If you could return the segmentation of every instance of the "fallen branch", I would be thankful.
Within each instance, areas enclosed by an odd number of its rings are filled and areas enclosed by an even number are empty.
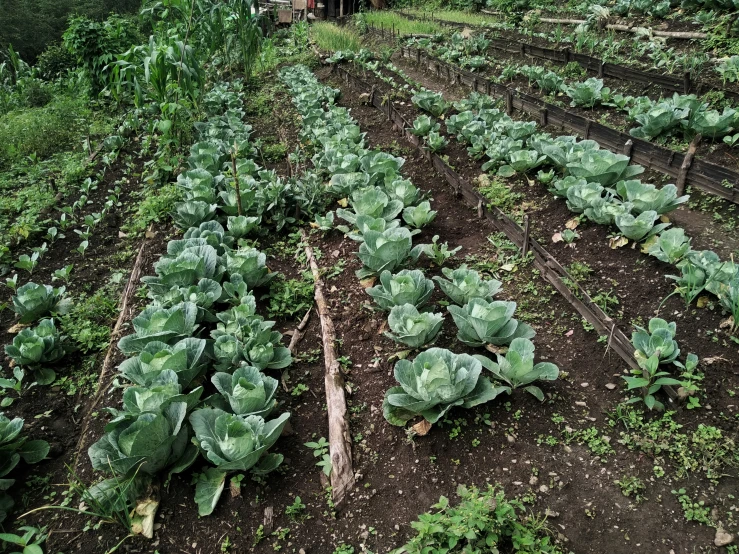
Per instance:
[[[315,282],[315,302],[320,319],[324,354],[326,399],[329,422],[329,449],[332,466],[331,474],[332,498],[337,509],[342,503],[354,484],[354,475],[352,465],[351,442],[344,389],[344,378],[337,357],[335,346],[336,339],[334,326],[330,316],[329,309],[324,293],[324,287],[314,255],[305,231],[301,230],[301,236],[305,246],[305,251]]]
[[[678,195],[682,195],[684,192],[687,178],[687,174],[692,164],[692,162],[698,146],[703,136],[700,133],[695,136],[691,142],[681,165],[680,171],[677,177],[676,184]]]
[[[708,36],[706,33],[696,32],[672,31],[662,31],[646,28],[648,32],[653,35],[662,37],[684,39],[704,39]],[[549,18],[540,18],[539,21],[546,23],[574,25],[588,24],[587,20]],[[612,24],[606,24],[605,29],[634,33],[641,32],[645,29],[644,27],[633,27],[628,25]]]
[[[76,474],[80,454],[83,448],[91,420],[90,414],[96,411],[105,394],[106,382],[113,364],[113,359],[117,346],[117,341],[123,324],[132,318],[132,310],[131,301],[136,292],[143,268],[144,256],[143,256],[145,248],[148,243],[147,238],[152,228],[150,225],[140,247],[126,287],[123,293],[119,307],[119,316],[110,335],[110,344],[100,371],[100,375],[97,384],[97,391],[84,422],[77,444],[73,466]]]
[[[304,330],[309,320],[313,308],[311,307],[306,313],[301,321],[292,334],[291,340],[288,347],[289,351],[294,355],[296,346],[305,334]],[[289,370],[285,369],[282,373],[281,378],[281,382],[283,389],[287,392],[288,390],[286,377]]]

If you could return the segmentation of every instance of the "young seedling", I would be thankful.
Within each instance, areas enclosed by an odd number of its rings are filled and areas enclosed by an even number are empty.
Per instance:
[[[52,275],[52,281],[61,280],[67,283],[69,282],[73,268],[73,264],[70,264],[62,268],[54,271]]]
[[[312,449],[314,457],[322,459],[316,463],[317,466],[322,468],[323,473],[328,477],[330,476],[332,468],[332,463],[329,453],[329,442],[322,436],[318,441],[305,443],[304,446]]]
[[[435,235],[432,239],[432,243],[423,245],[423,252],[433,263],[439,267],[443,266],[445,262],[454,256],[462,247],[460,246],[449,251],[448,242],[438,244],[439,235]]]
[[[656,399],[655,394],[663,385],[681,385],[682,383],[677,379],[671,377],[669,372],[659,370],[660,360],[659,355],[656,354],[640,362],[640,369],[631,370],[632,376],[627,376],[621,377],[627,382],[627,391],[636,390],[640,391],[641,395],[630,398],[626,403],[631,404],[639,402],[643,402],[649,410],[656,409],[660,411],[664,410],[664,405]]]

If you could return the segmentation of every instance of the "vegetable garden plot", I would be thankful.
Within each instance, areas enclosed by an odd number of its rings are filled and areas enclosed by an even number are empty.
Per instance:
[[[551,236],[553,229],[550,227],[545,225],[542,230],[545,234],[543,235],[546,237]],[[710,328],[714,326],[717,330],[719,328],[720,318],[717,317],[713,323],[708,323],[708,327]],[[632,322],[636,316],[638,318],[637,314],[642,313],[642,314],[645,312],[639,312],[642,307],[637,304],[636,308],[636,313],[632,312],[631,317]],[[619,267],[619,259],[618,258],[619,254],[614,254],[614,263],[610,264]],[[660,296],[655,299],[656,303],[662,297],[668,295],[669,289],[665,288],[665,292]],[[612,299],[617,305],[619,302],[618,298],[614,297]],[[625,301],[630,299],[626,297],[626,300],[621,299],[625,306],[628,302]],[[602,302],[603,299],[603,294],[599,292],[599,296]],[[542,220],[549,221],[551,217],[546,217]],[[569,260],[569,254],[565,254],[565,258]],[[625,260],[620,260],[622,262],[626,262],[627,265],[629,265],[629,262]],[[541,221],[539,218],[536,218],[537,224]],[[619,313],[619,317],[623,317],[623,312]],[[602,237],[603,242],[607,242],[606,241],[605,237]],[[572,252],[572,249],[564,249],[567,251]],[[452,119],[449,119],[450,125],[454,116],[452,116]],[[612,307],[608,307],[609,311],[612,311]],[[460,160],[458,156],[453,159]],[[730,262],[728,267],[733,267]],[[682,232],[679,229],[675,232]],[[638,282],[634,284],[638,287]],[[614,283],[618,284],[614,279]],[[594,245],[597,250],[597,245]],[[368,87],[370,85],[365,85]],[[547,214],[549,216],[552,214]],[[655,308],[657,307],[655,303]],[[629,287],[626,288],[629,289]],[[608,296],[608,294],[605,295]],[[692,324],[695,325],[695,323]],[[376,86],[378,85],[373,85]],[[569,201],[568,204],[569,206]],[[563,221],[564,223],[564,218]],[[674,234],[676,233],[671,233]],[[597,255],[596,258],[597,260]],[[589,270],[590,272],[590,267]]]

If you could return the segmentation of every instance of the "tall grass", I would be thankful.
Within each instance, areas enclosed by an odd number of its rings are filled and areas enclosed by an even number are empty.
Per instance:
[[[487,24],[496,23],[500,21],[498,18],[484,14],[467,12],[458,10],[449,10],[431,11],[415,8],[404,10],[408,13],[417,17],[429,17],[433,14],[433,19],[458,23],[481,26]]]
[[[353,28],[345,27],[339,27],[333,23],[323,22],[317,22],[310,26],[310,37],[320,50],[332,52],[339,50],[348,51],[358,51],[361,47],[361,40],[359,36]]]
[[[406,18],[395,12],[385,11],[371,11],[363,15],[367,24],[379,28],[390,29],[394,28],[396,33],[403,35],[412,34],[432,34],[441,33],[443,30],[439,24],[427,21],[413,21]]]

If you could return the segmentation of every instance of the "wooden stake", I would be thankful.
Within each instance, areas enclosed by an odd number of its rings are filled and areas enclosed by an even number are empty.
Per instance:
[[[522,254],[524,258],[528,253],[529,246],[530,226],[530,221],[528,215],[524,215],[524,235],[522,249]]]
[[[301,230],[301,236],[305,246],[305,251],[315,282],[315,290],[314,294],[316,306],[320,319],[324,354],[326,399],[329,424],[329,449],[332,465],[331,476],[332,498],[336,508],[342,505],[348,493],[354,485],[354,475],[352,466],[351,441],[344,388],[344,379],[335,349],[336,335],[328,304],[324,295],[324,287],[314,255],[305,231]]]
[[[702,134],[697,134],[691,142],[681,165],[679,173],[677,177],[676,184],[678,195],[683,195],[685,188],[688,172],[692,164],[693,158],[697,149],[698,145],[702,138]]]
[[[232,167],[235,185],[237,202],[237,207],[238,215],[241,216],[243,211],[242,208],[242,200],[240,194],[240,186],[239,182],[237,169],[236,164],[237,144],[235,142],[233,148],[231,152],[232,163]]]

